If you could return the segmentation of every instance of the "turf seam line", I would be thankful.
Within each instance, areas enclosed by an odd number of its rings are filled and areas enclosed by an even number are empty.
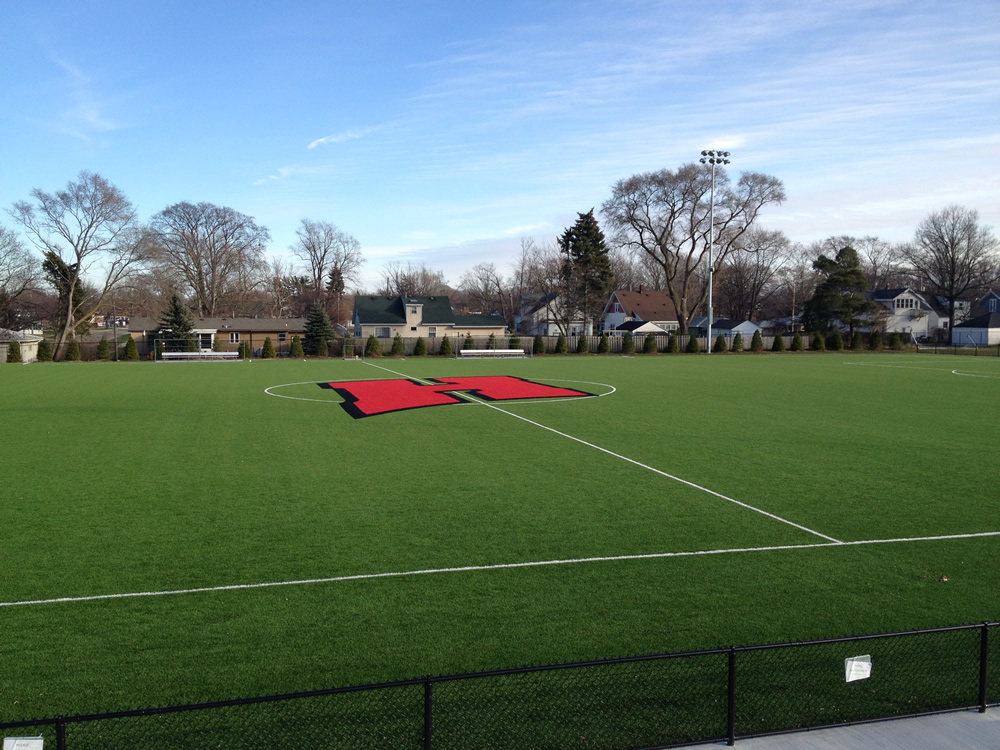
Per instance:
[[[476,398],[467,393],[459,394],[475,403],[483,405],[507,415],[571,440],[685,485],[704,492],[748,510],[756,512],[772,519],[819,537],[835,543],[841,543],[839,540],[756,507],[729,497],[710,489],[655,468],[597,445],[568,434]],[[392,371],[387,368],[372,364],[372,366],[401,377],[409,377],[401,373]]]
[[[783,551],[931,541],[939,541],[1000,536],[1000,531],[948,535],[865,540],[789,545],[774,545],[770,546],[606,556],[453,567],[350,575],[300,580],[228,585],[185,589],[138,592],[4,602],[0,602],[0,607],[7,607],[122,599],[219,592],[365,580],[423,575],[485,571],[586,563],[643,560],[759,552]]]

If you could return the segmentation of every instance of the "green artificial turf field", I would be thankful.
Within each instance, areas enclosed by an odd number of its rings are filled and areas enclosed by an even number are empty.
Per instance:
[[[201,701],[490,668],[966,623],[1000,618],[1000,525],[1000,494],[995,489],[1000,359],[851,354],[559,357],[493,361],[422,359],[16,365],[0,366],[0,720]],[[503,375],[601,394],[598,398],[431,407],[354,419],[320,382]]]

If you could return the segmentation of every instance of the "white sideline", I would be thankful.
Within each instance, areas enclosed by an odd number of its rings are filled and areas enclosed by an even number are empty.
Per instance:
[[[22,606],[178,595],[340,582],[423,575],[484,571],[573,564],[687,557],[757,552],[766,552],[824,548],[838,548],[867,545],[949,540],[1000,536],[1000,531],[935,536],[787,545],[639,554],[507,563],[362,574],[286,581],[228,585],[172,590],[137,592],[5,602],[0,602],[0,607]]]
[[[476,398],[465,392],[457,392],[464,398],[553,433],[655,473],[662,476],[706,493],[739,506],[796,528],[834,543],[840,543],[839,540],[756,507],[729,497],[715,491],[650,466],[630,458],[550,427]],[[411,377],[378,365],[370,364],[372,366],[398,376],[406,378]],[[422,380],[418,378],[409,378],[415,380]]]

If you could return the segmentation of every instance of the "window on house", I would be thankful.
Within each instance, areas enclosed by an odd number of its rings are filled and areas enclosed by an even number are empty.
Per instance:
[[[391,338],[391,331],[390,327],[375,327],[374,331],[374,335],[378,338]]]
[[[435,338],[436,336],[436,327],[428,327],[428,337],[431,338]]]
[[[278,341],[281,343],[285,343],[286,341],[287,334],[283,332],[279,332],[278,335]]]
[[[414,315],[418,314],[418,308],[414,306],[415,307],[410,307],[410,314]]]
[[[997,300],[992,298],[989,302],[989,310],[987,310],[991,313],[997,312]]]
[[[211,349],[213,344],[212,339],[212,334],[208,333],[199,334],[199,348],[204,350],[205,349]]]
[[[229,337],[229,341],[236,344],[240,343],[240,336],[239,332],[230,332]]]
[[[418,330],[417,327],[418,326],[411,326],[410,329],[411,332],[415,332]]]

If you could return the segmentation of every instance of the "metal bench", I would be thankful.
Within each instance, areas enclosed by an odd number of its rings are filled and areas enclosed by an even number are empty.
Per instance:
[[[196,351],[192,352],[163,352],[159,355],[162,360],[178,360],[182,359],[201,360],[210,359],[233,360],[238,359],[241,354],[237,351]]]
[[[482,350],[474,349],[460,349],[460,357],[465,358],[494,358],[517,357],[526,357],[525,352],[521,349],[486,349]]]

